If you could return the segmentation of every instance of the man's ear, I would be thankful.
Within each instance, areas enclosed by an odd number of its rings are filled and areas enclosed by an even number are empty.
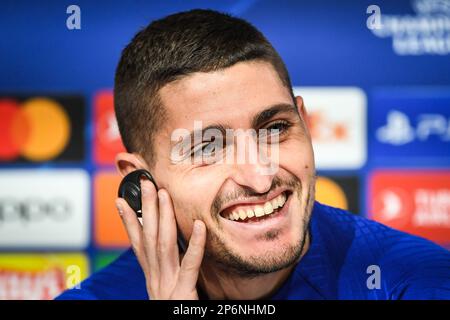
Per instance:
[[[306,109],[304,104],[303,99],[301,96],[297,96],[295,97],[298,111],[304,121],[307,128],[309,131],[309,121]]]
[[[122,177],[133,171],[137,170],[138,169],[142,169],[149,170],[149,169],[145,161],[138,155],[133,153],[123,152],[122,153],[118,153],[115,158],[115,162],[116,168],[119,173]]]

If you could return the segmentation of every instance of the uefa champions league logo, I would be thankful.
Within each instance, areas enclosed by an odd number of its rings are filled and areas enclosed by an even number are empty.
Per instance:
[[[383,38],[392,38],[392,47],[394,52],[398,55],[446,55],[450,54],[450,0],[415,0],[411,2],[411,6],[416,13],[415,15],[407,14],[387,14],[383,12],[383,9],[376,5],[372,5],[368,7],[366,13],[369,14],[366,23],[367,27],[376,37]]]
[[[450,14],[450,0],[415,0],[413,1],[412,2],[412,7],[416,13],[421,14],[431,14],[435,13],[440,14],[438,13]]]

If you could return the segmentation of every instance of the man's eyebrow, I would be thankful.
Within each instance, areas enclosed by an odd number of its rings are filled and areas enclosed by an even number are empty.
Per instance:
[[[253,117],[252,123],[252,127],[256,128],[260,126],[272,118],[276,115],[280,113],[291,113],[296,115],[298,114],[295,106],[291,104],[284,103],[280,103],[269,107],[259,113]],[[189,141],[194,141],[195,134],[198,134],[203,140],[204,132],[211,130],[217,130],[221,132],[226,137],[226,130],[232,128],[231,126],[218,123],[208,125],[208,126],[199,130],[192,130],[189,135],[190,139],[183,141],[189,145]]]
[[[285,103],[281,103],[269,107],[256,115],[254,117],[252,121],[252,126],[253,128],[257,128],[272,118],[276,115],[280,113],[292,113],[296,115],[298,115],[297,109],[294,105]]]
[[[201,130],[194,130],[190,132],[190,135],[192,142],[196,134],[198,134],[203,139],[200,141],[203,141],[204,133],[210,130],[217,130],[221,132],[223,136],[226,136],[226,129],[230,129],[232,127],[222,124],[211,124]]]

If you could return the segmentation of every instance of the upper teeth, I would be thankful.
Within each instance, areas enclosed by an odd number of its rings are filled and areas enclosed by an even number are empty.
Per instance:
[[[255,217],[253,216],[259,217],[273,213],[275,209],[280,208],[284,205],[286,201],[286,197],[284,193],[282,193],[275,198],[260,205],[256,205],[252,207],[236,209],[229,214],[227,218],[230,220],[244,220],[248,218]]]

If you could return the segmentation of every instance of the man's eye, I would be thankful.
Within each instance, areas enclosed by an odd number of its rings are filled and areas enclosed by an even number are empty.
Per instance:
[[[192,157],[210,157],[214,156],[217,150],[218,146],[213,142],[206,142],[208,143],[204,143],[194,148],[192,153],[191,154]]]
[[[290,126],[290,125],[288,122],[284,121],[280,121],[273,123],[269,126],[265,128],[265,132],[267,132],[262,136],[267,135],[271,136],[274,135],[280,135],[284,133]]]
[[[270,125],[267,129],[268,130],[270,134],[278,132],[279,133],[281,133],[285,131],[289,128],[289,124],[285,121],[278,121],[280,122],[276,122]]]
[[[217,150],[216,151],[217,147],[214,143],[206,143],[202,148],[203,157],[204,156],[209,157],[214,155]]]

